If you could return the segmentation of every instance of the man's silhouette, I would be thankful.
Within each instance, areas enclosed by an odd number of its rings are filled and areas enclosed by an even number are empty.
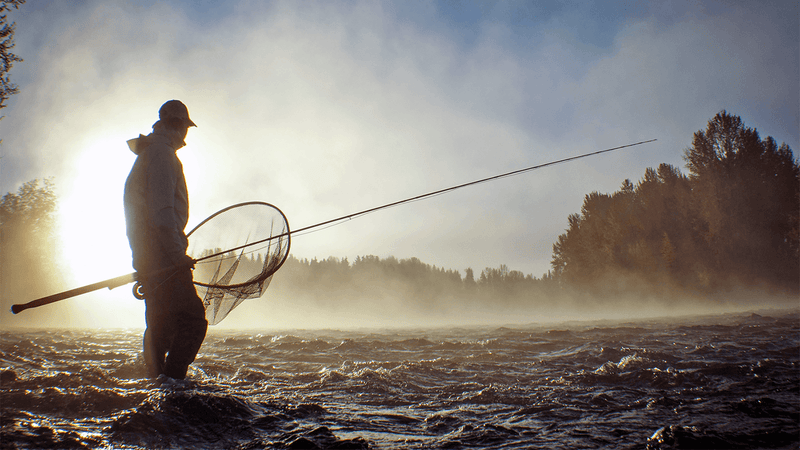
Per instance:
[[[159,109],[159,119],[153,126],[153,133],[128,141],[129,147],[138,156],[125,184],[124,202],[128,240],[132,251],[133,265],[143,286],[146,308],[146,327],[143,345],[148,377],[157,377],[162,374],[175,379],[184,379],[188,368],[194,360],[206,334],[207,324],[202,301],[197,295],[192,278],[193,260],[186,254],[188,241],[184,230],[188,220],[188,195],[182,165],[175,152],[186,144],[184,140],[190,127],[196,126],[190,119],[186,106],[178,100],[169,100]]]

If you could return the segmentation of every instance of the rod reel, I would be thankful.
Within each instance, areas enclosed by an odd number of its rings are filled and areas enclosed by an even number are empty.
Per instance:
[[[135,298],[139,300],[144,300],[145,296],[144,289],[144,287],[140,281],[136,281],[133,286],[132,288],[132,292]]]

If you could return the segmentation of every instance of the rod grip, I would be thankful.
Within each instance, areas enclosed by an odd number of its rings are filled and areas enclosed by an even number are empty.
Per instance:
[[[112,289],[135,281],[138,273],[129,274],[109,279],[48,296],[44,297],[22,304],[14,304],[11,308],[11,313],[16,314],[27,309],[42,306],[104,288]]]

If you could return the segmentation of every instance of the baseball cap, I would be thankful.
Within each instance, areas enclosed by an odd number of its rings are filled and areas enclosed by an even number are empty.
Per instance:
[[[190,127],[196,127],[196,124],[190,119],[187,108],[180,100],[170,100],[162,105],[159,111],[159,119],[162,120],[176,118],[183,120],[186,125]]]

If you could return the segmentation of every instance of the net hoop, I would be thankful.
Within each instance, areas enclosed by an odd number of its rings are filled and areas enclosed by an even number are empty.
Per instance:
[[[284,233],[234,248],[199,258],[195,262],[199,262],[216,257],[228,252],[235,251],[269,242],[275,239],[286,237],[286,249],[282,258],[278,264],[272,269],[268,276],[270,277],[279,270],[288,258],[291,245],[291,232],[288,220],[285,215],[279,208],[272,204],[260,201],[251,201],[236,204],[229,206],[218,211],[205,219],[189,231],[186,236],[188,238],[198,229],[203,225],[218,216],[230,210],[240,207],[250,205],[258,205],[270,207],[279,213],[284,222],[286,230]],[[196,280],[192,283],[206,288],[213,288],[217,285],[204,283]],[[227,285],[226,288],[240,288],[248,285],[250,283],[240,283]]]

